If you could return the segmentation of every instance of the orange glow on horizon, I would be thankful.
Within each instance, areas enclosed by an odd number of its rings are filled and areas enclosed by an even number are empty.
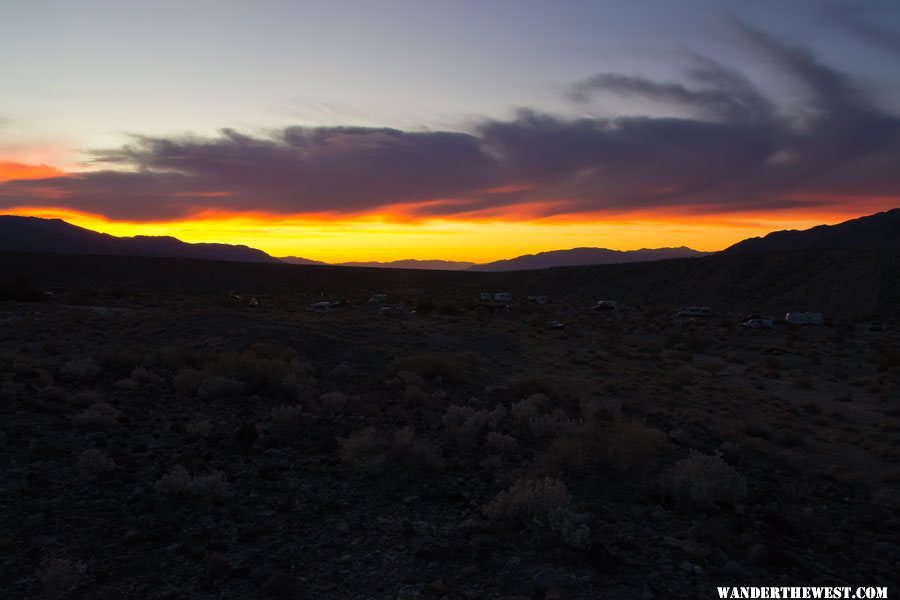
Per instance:
[[[118,236],[151,235],[170,235],[187,242],[215,242],[245,245],[263,250],[274,256],[296,256],[333,263],[366,260],[385,261],[412,258],[486,262],[545,251],[582,247],[601,247],[620,250],[672,246],[684,246],[707,251],[719,250],[743,239],[782,229],[804,229],[821,224],[832,224],[859,216],[835,211],[779,211],[775,220],[771,214],[743,214],[693,215],[684,213],[649,211],[612,216],[593,215],[520,221],[493,219],[429,219],[412,221],[389,214],[352,216],[326,215],[276,215],[265,213],[234,213],[206,210],[182,219],[148,222],[112,221],[99,216],[68,209],[22,206],[2,211],[6,214],[62,219],[74,225]]]

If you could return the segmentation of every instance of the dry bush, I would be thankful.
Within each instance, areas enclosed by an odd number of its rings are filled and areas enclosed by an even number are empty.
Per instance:
[[[348,398],[347,395],[340,391],[334,391],[323,394],[320,398],[320,401],[323,406],[333,412],[339,412],[345,408],[348,402]]]
[[[458,355],[440,354],[420,354],[397,358],[390,363],[389,370],[394,373],[407,371],[425,378],[440,378],[445,381],[457,383],[462,383],[469,380],[469,371],[471,367],[471,357]]]
[[[510,412],[514,420],[522,424],[527,424],[536,417],[541,408],[547,403],[548,399],[544,394],[539,393],[535,393],[519,401],[512,404]]]
[[[204,379],[204,376],[201,371],[190,368],[186,368],[178,371],[174,379],[174,385],[177,396],[184,398],[191,398],[197,395],[198,390]]]
[[[23,384],[7,381],[0,383],[0,402],[8,404],[14,402],[24,393],[25,389]]]
[[[210,401],[220,399],[233,399],[243,394],[245,388],[242,383],[233,378],[217,376],[207,378],[202,381],[197,391],[197,395],[200,399]]]
[[[342,363],[332,369],[331,374],[334,378],[344,379],[351,378],[356,376],[356,370],[350,365]]]
[[[276,423],[286,425],[296,425],[300,422],[303,412],[303,407],[299,405],[295,405],[291,406],[287,405],[280,405],[272,408],[270,412],[270,418]]]
[[[151,370],[144,367],[137,367],[130,373],[130,379],[141,385],[155,385],[160,386],[165,383],[165,379]]]
[[[78,469],[83,478],[92,478],[116,470],[116,463],[104,453],[96,449],[88,449],[81,454],[78,461]]]
[[[51,558],[44,561],[39,572],[39,577],[49,600],[55,600],[62,597],[77,588],[85,569],[82,563],[62,558]]]
[[[720,454],[707,455],[693,449],[687,458],[681,460],[663,474],[661,482],[663,490],[679,502],[700,507],[712,507],[724,503],[735,503],[745,499],[747,492],[746,480],[725,461]]]
[[[488,447],[495,452],[506,455],[512,454],[518,449],[518,441],[511,435],[500,433],[495,431],[491,431],[487,435],[485,440]]]
[[[198,501],[205,500],[218,500],[226,498],[230,493],[225,474],[217,469],[204,474],[190,474],[183,465],[178,465],[160,479],[153,485],[157,492],[167,495],[193,499]]]
[[[58,404],[67,402],[68,398],[68,393],[63,389],[57,386],[52,385],[48,385],[39,390],[38,396],[41,401],[53,404]]]
[[[105,396],[102,392],[95,390],[86,390],[77,392],[70,397],[70,403],[75,406],[82,407],[87,407],[96,404],[105,402]]]
[[[541,479],[520,479],[508,490],[502,491],[487,505],[482,510],[487,518],[498,527],[514,530],[524,526],[539,540],[561,542],[576,547],[583,548],[590,545],[590,531],[587,525],[587,516],[577,513],[565,484],[558,479],[545,478]]]
[[[357,431],[345,438],[338,438],[343,460],[354,468],[370,474],[379,474],[394,470],[400,472],[421,471],[440,468],[442,463],[439,455],[432,445],[416,437],[413,429],[408,427],[399,430],[390,435],[378,431],[371,427]]]
[[[469,406],[451,405],[442,417],[442,422],[449,437],[462,447],[466,448],[475,446],[485,432],[489,427],[496,426],[506,417],[506,410],[503,406],[498,404],[492,411],[479,410]]]
[[[82,382],[89,382],[95,380],[101,370],[93,358],[89,357],[71,360],[64,363],[60,369],[60,374],[64,377],[71,380]]]
[[[423,391],[419,386],[411,385],[404,390],[403,397],[404,402],[407,407],[418,407],[423,406],[429,403],[430,399],[429,395]]]
[[[605,429],[606,458],[611,465],[619,470],[626,471],[636,466],[656,454],[666,443],[666,435],[662,432],[648,426],[641,421],[618,415],[611,420]]]
[[[186,425],[186,434],[196,436],[208,434],[212,429],[212,424],[207,418],[197,418]]]
[[[102,429],[111,427],[117,424],[118,412],[115,408],[104,402],[99,402],[91,405],[90,407],[73,417],[72,423],[75,427],[91,429]]]

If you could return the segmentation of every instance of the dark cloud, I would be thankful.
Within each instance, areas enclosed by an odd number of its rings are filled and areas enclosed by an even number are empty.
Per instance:
[[[707,211],[764,210],[832,203],[854,196],[885,196],[886,202],[900,194],[900,118],[882,110],[845,75],[824,64],[805,49],[786,44],[738,21],[733,24],[738,35],[795,85],[801,100],[791,111],[780,110],[742,74],[708,58],[696,57],[683,82],[657,82],[644,78],[600,73],[574,86],[570,97],[587,104],[602,94],[637,97],[688,110],[688,117],[567,118],[525,109],[510,119],[481,122],[472,133],[407,131],[354,127],[287,128],[262,137],[224,129],[217,137],[135,138],[129,145],[95,154],[97,161],[108,169],[69,177],[0,184],[0,206],[40,204],[73,208],[120,219],[160,219],[182,217],[201,210],[256,211],[282,214],[321,213],[357,214],[386,208],[412,216],[505,215],[553,215],[673,207]]]

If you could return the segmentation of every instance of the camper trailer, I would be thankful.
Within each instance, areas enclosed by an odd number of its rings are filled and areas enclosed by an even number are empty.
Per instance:
[[[593,306],[593,310],[615,310],[617,307],[617,302],[610,300],[600,300]]]
[[[679,309],[677,315],[678,317],[687,318],[699,318],[708,317],[712,310],[706,306],[684,306]]]
[[[508,302],[512,301],[512,294],[507,292],[500,293],[493,293],[493,300],[497,302]]]
[[[493,294],[490,292],[481,292],[479,296],[480,301],[485,302],[491,301],[493,298]]]
[[[800,325],[824,325],[824,319],[822,313],[810,312],[790,312],[785,314],[785,322],[789,324]]]

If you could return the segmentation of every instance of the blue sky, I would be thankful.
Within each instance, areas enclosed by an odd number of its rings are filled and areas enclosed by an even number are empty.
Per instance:
[[[831,65],[849,68],[888,104],[900,105],[900,84],[895,74],[900,58],[868,42],[842,22],[842,5],[873,27],[897,31],[900,2],[723,1],[698,0],[625,2],[603,1],[418,1],[156,0],[152,2],[87,0],[37,1],[0,3],[0,117],[7,120],[5,144],[27,144],[54,140],[73,149],[121,144],[125,133],[169,135],[190,131],[207,135],[223,127],[250,129],[296,124],[315,125],[353,124],[418,128],[458,129],[484,117],[503,118],[522,105],[565,114],[584,110],[566,101],[565,88],[599,71],[677,80],[690,52],[698,52],[738,66],[776,88],[783,84],[767,65],[759,63],[735,42],[728,18],[734,14],[776,36],[811,47]],[[633,111],[633,104],[614,97],[592,110],[616,114]],[[663,110],[641,105],[645,111]]]

